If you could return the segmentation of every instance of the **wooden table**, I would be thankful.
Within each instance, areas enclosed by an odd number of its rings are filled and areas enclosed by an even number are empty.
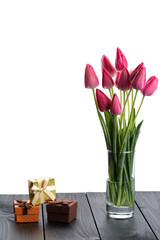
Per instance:
[[[28,195],[0,195],[0,240],[45,240],[83,240],[81,239],[90,240],[96,240],[100,239],[105,240],[151,240],[160,239],[160,192],[136,192],[135,209],[135,217],[127,220],[120,220],[110,219],[106,216],[105,207],[105,193],[67,193],[57,194],[57,197],[61,197],[67,199],[73,199],[78,200],[78,217],[71,224],[53,223],[47,222],[46,209],[46,205],[41,206],[40,222],[38,223],[16,224],[15,222],[12,203],[14,199],[28,199]]]

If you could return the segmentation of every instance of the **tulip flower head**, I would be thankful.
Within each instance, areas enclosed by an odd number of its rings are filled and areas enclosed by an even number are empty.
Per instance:
[[[118,89],[124,91],[129,90],[131,87],[131,83],[129,79],[129,75],[130,76],[128,71],[127,68],[124,67],[120,74],[119,79],[117,85]]]
[[[122,113],[122,109],[118,96],[115,94],[114,94],[111,105],[110,110],[111,113],[115,115],[120,115]]]
[[[94,88],[98,86],[99,85],[99,81],[97,76],[92,66],[88,64],[87,63],[85,70],[85,87],[88,88]]]
[[[144,87],[146,82],[146,68],[144,67],[142,67],[137,73],[133,79],[131,83],[133,88],[139,90],[143,90]]]
[[[144,89],[142,90],[142,94],[145,96],[150,96],[154,93],[157,88],[158,82],[158,78],[157,78],[154,76],[153,76],[149,78],[145,85]]]
[[[111,100],[101,91],[102,90],[96,89],[96,95],[98,107],[101,112],[104,112],[110,109],[111,104]]]
[[[121,71],[125,66],[127,68],[128,67],[128,63],[126,57],[125,56],[119,48],[117,48],[116,58],[115,62],[115,66],[117,71]]]
[[[116,74],[115,81],[115,85],[117,86],[119,81],[120,73],[121,72],[117,72]]]
[[[114,86],[114,82],[108,71],[104,68],[103,67],[102,74],[102,84],[103,88],[109,89],[113,87]]]
[[[107,58],[104,54],[101,59],[102,68],[102,72],[104,67],[108,72],[109,72],[111,76],[115,76],[116,72],[116,70],[110,61],[109,58]]]
[[[137,66],[130,74],[130,81],[132,81],[138,72],[144,67],[144,63],[143,62]]]

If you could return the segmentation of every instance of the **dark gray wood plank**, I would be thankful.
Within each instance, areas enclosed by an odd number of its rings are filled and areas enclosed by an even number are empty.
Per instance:
[[[36,240],[44,240],[43,227],[42,214],[40,214],[39,219],[39,223],[32,223],[16,224],[14,215],[13,206],[13,200],[20,199],[24,200],[28,199],[28,195],[0,195],[0,240],[31,240],[29,239]]]
[[[159,238],[160,240],[160,192],[136,192],[136,202],[142,213],[146,219],[148,223],[154,232],[158,240]]]
[[[87,193],[87,196],[92,209],[95,220],[99,230],[100,235],[102,240],[155,240],[156,238],[149,227],[136,205],[135,207],[135,217],[127,220],[120,220],[112,219],[108,218],[106,214],[105,197],[105,193]]]
[[[62,223],[58,223],[48,222],[47,220],[46,205],[43,205],[44,221],[45,235],[45,239],[48,240],[53,240],[51,239],[58,240],[88,240],[96,240],[100,239],[95,225],[85,193],[64,193],[62,194],[57,194],[57,197],[67,199],[76,200],[78,201],[77,218],[70,223],[71,224]]]

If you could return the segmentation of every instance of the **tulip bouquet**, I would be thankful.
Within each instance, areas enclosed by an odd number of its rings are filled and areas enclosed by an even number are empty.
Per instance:
[[[123,205],[127,205],[131,207],[134,205],[134,173],[133,175],[134,167],[133,168],[134,160],[134,152],[143,121],[136,125],[136,120],[144,100],[145,96],[151,96],[157,88],[158,80],[155,76],[151,76],[146,82],[146,69],[143,62],[136,67],[133,71],[128,71],[128,63],[126,57],[118,47],[117,49],[115,67],[111,63],[109,59],[104,54],[101,60],[102,74],[102,87],[109,90],[110,97],[109,97],[99,89],[94,90],[99,84],[98,78],[92,66],[88,64],[86,65],[85,74],[85,87],[92,89],[95,103],[100,123],[102,127],[108,151],[108,174],[109,178],[108,182],[109,202],[115,206],[120,207]],[[136,101],[138,92],[143,96],[137,110],[136,107]],[[112,87],[116,86],[116,91],[119,91],[119,98]]]

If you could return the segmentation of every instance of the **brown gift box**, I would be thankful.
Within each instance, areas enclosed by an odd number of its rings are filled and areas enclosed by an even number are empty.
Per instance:
[[[77,214],[77,201],[73,200],[56,199],[58,200],[50,202],[49,202],[47,206],[46,206],[48,221],[58,222],[62,222],[69,223],[74,219],[76,218]]]
[[[21,200],[14,200],[13,205],[14,209],[15,217],[17,223],[22,223],[37,222],[39,221],[40,207],[41,206],[35,205],[37,206],[33,206],[30,202],[30,200],[25,200],[27,201]]]

